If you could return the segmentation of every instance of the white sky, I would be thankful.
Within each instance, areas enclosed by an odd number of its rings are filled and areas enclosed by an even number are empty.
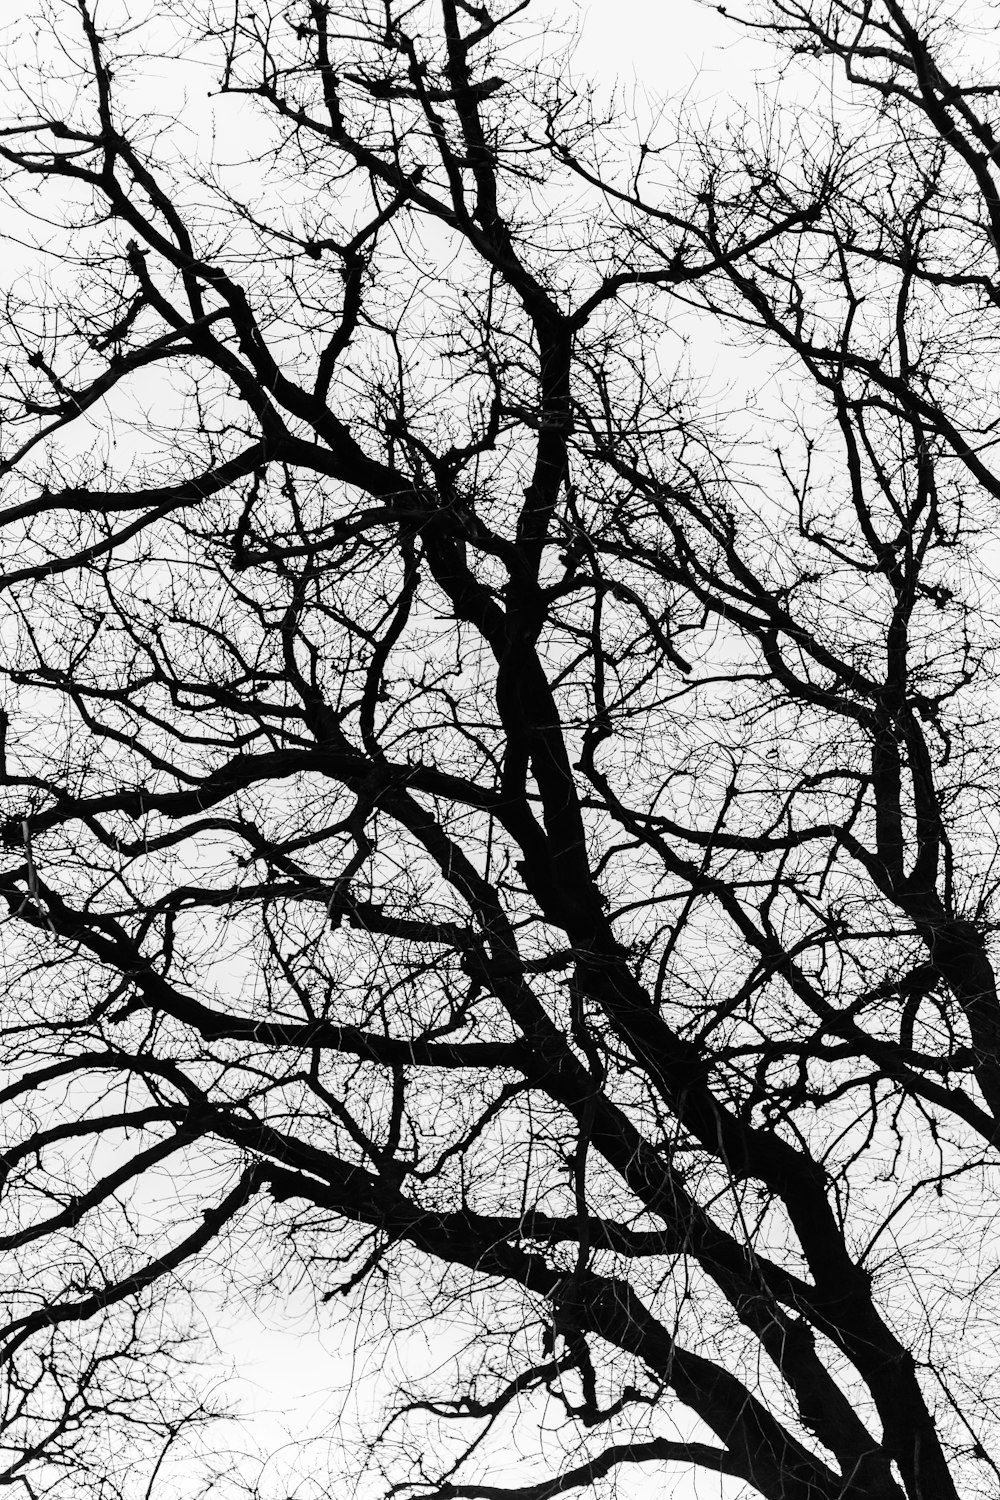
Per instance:
[[[616,79],[625,86],[634,80],[639,86],[665,101],[685,94],[690,88],[703,101],[737,92],[763,57],[762,50],[743,38],[734,46],[735,31],[712,4],[701,5],[695,0],[593,0],[578,7],[582,20],[577,62],[580,71],[602,81]]]

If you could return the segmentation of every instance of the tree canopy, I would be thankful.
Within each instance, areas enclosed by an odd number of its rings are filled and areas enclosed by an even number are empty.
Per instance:
[[[44,0],[8,23],[8,111],[0,130],[8,246],[0,403],[3,1180],[0,1482],[35,1497],[328,1496],[360,1472],[359,1493],[429,1500],[547,1500],[566,1491],[667,1485],[768,1500],[946,1500],[998,1493],[996,1145],[1000,1139],[1000,1003],[997,992],[997,344],[1000,339],[1000,76],[986,8],[878,0],[761,0],[732,24],[769,70],[744,106],[614,97],[577,76],[566,37],[539,6],[447,0],[161,0],[117,23],[92,0]],[[188,1312],[221,1286],[313,1289],[316,1322],[401,1345],[418,1328],[427,1339],[361,1437],[283,1470],[280,1491],[212,1448],[211,1351]]]

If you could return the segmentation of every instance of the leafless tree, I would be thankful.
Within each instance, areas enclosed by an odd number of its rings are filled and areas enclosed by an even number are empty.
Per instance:
[[[534,6],[388,0],[156,0],[149,17],[112,28],[91,0],[53,0],[9,24],[13,106],[0,135],[10,205],[2,469],[4,1251],[0,1481],[30,1495],[156,1495],[210,1410],[188,1367],[184,1310],[216,1278],[309,1277],[323,1319],[341,1302],[358,1329],[429,1327],[437,1353],[370,1423],[369,1484],[429,1500],[544,1500],[569,1490],[710,1470],[721,1493],[779,1500],[944,1500],[997,1493],[995,1149],[1000,1128],[1000,1019],[994,967],[1000,798],[996,772],[997,344],[1000,339],[1000,83],[977,12],[892,0],[773,0],[739,19],[749,48],[769,47],[774,80],[746,112],[633,119],[582,85]]]

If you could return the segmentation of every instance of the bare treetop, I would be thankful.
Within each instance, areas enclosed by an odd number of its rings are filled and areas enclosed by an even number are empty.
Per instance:
[[[54,0],[10,25],[10,112],[0,129],[11,251],[0,385],[4,1131],[1,1481],[27,1496],[86,1500],[359,1492],[441,1500],[543,1500],[573,1489],[711,1482],[732,1500],[943,1500],[997,1494],[993,1194],[1000,1123],[1000,1011],[996,983],[996,346],[1000,333],[997,75],[976,65],[979,17],[925,6],[767,3],[737,20],[774,65],[753,112],[668,107],[637,122],[571,70],[566,39],[534,5],[170,2],[116,29],[89,0]],[[187,1325],[221,1279],[239,1293],[310,1286],[318,1323],[391,1344],[423,1326],[430,1344],[357,1437],[285,1465],[278,1490],[216,1445],[211,1347]]]

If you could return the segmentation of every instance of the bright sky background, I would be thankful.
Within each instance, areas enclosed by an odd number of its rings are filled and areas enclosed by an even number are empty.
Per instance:
[[[702,5],[693,0],[592,0],[579,6],[581,30],[576,62],[581,72],[603,81],[618,80],[624,87],[633,82],[665,101],[692,90],[701,101],[740,91],[764,52],[743,37],[734,46],[735,28],[710,4]]]

